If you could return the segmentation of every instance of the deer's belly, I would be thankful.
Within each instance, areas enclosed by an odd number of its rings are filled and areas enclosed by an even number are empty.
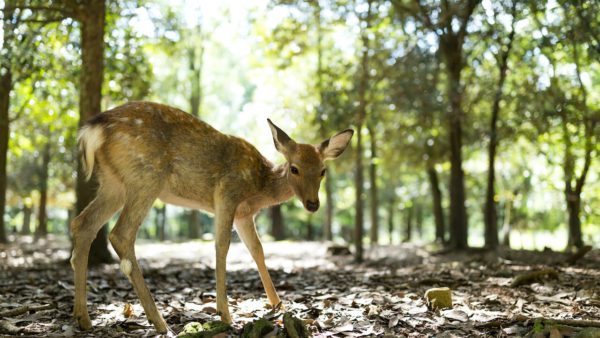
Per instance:
[[[187,208],[196,209],[211,213],[214,213],[214,209],[210,202],[205,201],[201,201],[193,200],[178,196],[170,192],[165,191],[159,195],[159,199],[165,203],[183,207]]]

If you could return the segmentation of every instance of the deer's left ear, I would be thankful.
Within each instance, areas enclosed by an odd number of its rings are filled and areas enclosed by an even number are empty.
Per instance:
[[[319,151],[322,155],[324,160],[334,159],[341,155],[344,151],[349,143],[354,133],[353,129],[348,129],[343,131],[336,134],[330,138],[322,142],[318,147]]]

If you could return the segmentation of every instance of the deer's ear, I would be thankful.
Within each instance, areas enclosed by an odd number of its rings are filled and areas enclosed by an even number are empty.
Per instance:
[[[271,130],[274,143],[277,150],[281,153],[285,155],[293,151],[296,145],[295,141],[290,138],[285,132],[278,127],[269,119],[267,119],[269,126]]]
[[[322,155],[324,160],[334,159],[341,155],[347,147],[354,133],[353,129],[348,129],[343,131],[336,134],[330,138],[322,142],[318,147],[319,151]]]

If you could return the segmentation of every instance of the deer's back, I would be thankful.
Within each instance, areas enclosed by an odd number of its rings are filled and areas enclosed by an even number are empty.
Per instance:
[[[231,196],[234,200],[241,201],[260,190],[265,169],[269,164],[254,146],[242,139],[221,133],[206,123],[176,108],[149,102],[133,102],[115,108],[94,117],[86,124],[91,127],[96,126],[103,128],[104,142],[100,150],[99,165],[107,167],[127,185],[160,185],[162,190],[161,195],[197,201],[204,210],[212,211],[214,192],[219,187],[226,189],[228,185],[243,185],[246,189],[235,189],[241,196]]]

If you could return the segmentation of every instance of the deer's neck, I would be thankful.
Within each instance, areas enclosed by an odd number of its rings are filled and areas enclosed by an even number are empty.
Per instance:
[[[267,177],[266,191],[270,201],[269,205],[273,205],[282,203],[290,199],[294,194],[287,177],[288,165],[289,164],[285,163],[280,165],[274,165],[271,167]]]

